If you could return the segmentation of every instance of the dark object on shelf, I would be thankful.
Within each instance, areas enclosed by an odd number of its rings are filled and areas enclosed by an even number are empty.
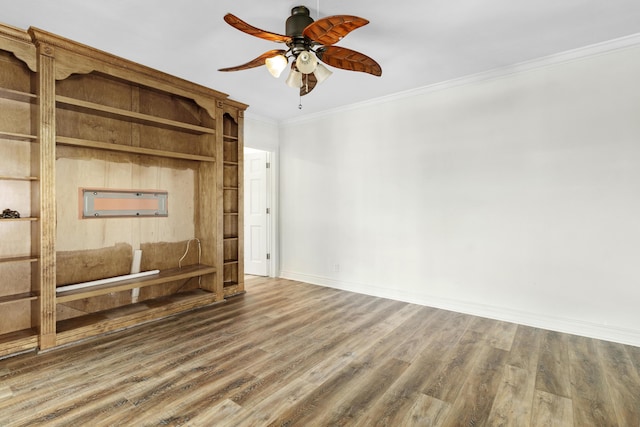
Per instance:
[[[4,209],[2,213],[1,218],[20,218],[20,213],[17,211],[8,209]]]

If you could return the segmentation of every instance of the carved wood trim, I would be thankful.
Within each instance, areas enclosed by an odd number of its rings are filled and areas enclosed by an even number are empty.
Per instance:
[[[6,24],[0,24],[0,36],[7,36],[12,39],[19,40],[31,44],[31,39],[26,31]]]
[[[129,78],[137,76],[136,80],[141,80],[141,76],[152,80],[165,86],[169,86],[191,94],[210,97],[227,98],[227,94],[197,84],[168,74],[134,62],[82,44],[53,34],[37,28],[32,27],[28,30],[34,41],[51,45],[74,54],[80,57],[95,61],[95,70],[109,74]],[[59,59],[71,62],[69,57]],[[76,61],[68,66],[80,65]],[[139,82],[144,84],[144,80]]]
[[[67,78],[72,74],[86,74],[92,72],[98,72],[131,81],[141,85],[176,94],[192,99],[209,113],[211,117],[215,117],[215,101],[225,100],[229,95],[218,91],[151,68],[85,45],[56,35],[37,28],[31,27],[29,33],[35,42],[56,47],[56,80],[62,80]]]
[[[248,108],[248,104],[246,104],[236,101],[232,99],[227,99],[223,102],[228,105],[232,107],[236,108],[239,110],[245,110]]]
[[[0,24],[0,49],[6,50],[10,52],[18,59],[25,63],[31,71],[35,72],[37,71],[36,50],[29,35],[26,31],[8,25]]]

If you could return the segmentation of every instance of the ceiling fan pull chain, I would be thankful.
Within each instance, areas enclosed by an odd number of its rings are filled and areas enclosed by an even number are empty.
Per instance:
[[[301,104],[302,95],[299,95],[299,99],[300,99],[298,108],[301,110],[302,108],[302,102]]]

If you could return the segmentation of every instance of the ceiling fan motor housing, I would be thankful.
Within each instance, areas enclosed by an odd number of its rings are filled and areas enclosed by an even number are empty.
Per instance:
[[[292,38],[292,42],[288,44],[291,49],[295,57],[301,52],[310,48],[308,40],[303,35],[304,29],[314,21],[310,16],[310,12],[308,8],[304,6],[297,6],[291,9],[291,16],[286,21],[286,35]]]

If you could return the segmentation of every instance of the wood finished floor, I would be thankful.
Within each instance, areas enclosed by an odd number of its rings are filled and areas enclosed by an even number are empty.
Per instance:
[[[247,294],[221,304],[116,333],[77,345],[40,354],[27,354],[0,361],[0,426],[131,426],[180,425],[203,426],[563,426],[640,426],[640,348],[616,344],[285,280],[257,278],[247,281]]]

